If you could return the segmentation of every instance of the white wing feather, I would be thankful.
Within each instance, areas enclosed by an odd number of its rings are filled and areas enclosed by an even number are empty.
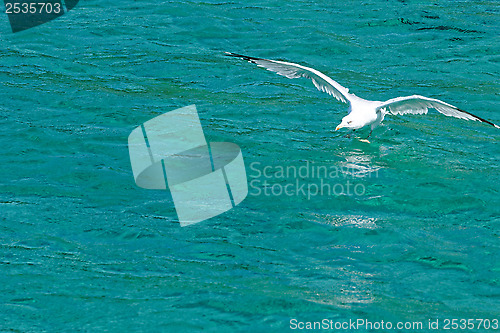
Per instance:
[[[325,92],[334,97],[338,100],[345,103],[350,103],[350,98],[353,96],[349,94],[349,90],[330,78],[324,74],[314,69],[303,66],[293,63],[251,57],[227,52],[225,53],[229,56],[241,58],[273,72],[291,79],[303,77],[310,79],[318,90]]]
[[[484,119],[465,111],[461,110],[454,106],[445,102],[435,99],[417,95],[412,96],[398,97],[381,103],[377,108],[377,110],[385,109],[388,112],[395,115],[400,114],[428,114],[428,109],[432,108],[445,115],[467,120],[471,120],[484,122],[499,128],[500,127]]]

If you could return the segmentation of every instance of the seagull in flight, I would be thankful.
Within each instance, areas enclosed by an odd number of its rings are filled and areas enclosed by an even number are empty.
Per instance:
[[[462,110],[452,105],[437,99],[416,95],[392,98],[384,102],[378,101],[372,101],[361,98],[349,92],[349,90],[324,74],[314,69],[293,63],[281,61],[258,58],[227,52],[225,52],[227,56],[239,58],[291,79],[303,77],[310,79],[318,90],[325,92],[342,102],[349,104],[348,115],[343,118],[340,124],[336,127],[336,131],[342,128],[346,128],[354,130],[370,125],[371,130],[367,138],[361,141],[368,142],[368,138],[372,132],[383,120],[386,114],[398,115],[399,114],[428,114],[428,109],[432,108],[445,115],[467,120],[481,121],[497,128],[500,127],[489,121]]]

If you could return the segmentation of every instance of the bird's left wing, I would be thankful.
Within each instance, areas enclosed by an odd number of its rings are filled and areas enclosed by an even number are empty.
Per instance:
[[[500,128],[498,125],[496,125],[489,121],[462,110],[452,105],[439,100],[417,95],[412,96],[398,97],[381,103],[377,108],[377,110],[382,110],[384,109],[394,115],[401,114],[427,114],[429,108],[434,108],[439,112],[447,116],[450,116],[462,119],[478,121],[484,122],[497,128]]]
[[[303,66],[293,63],[251,57],[228,52],[225,52],[227,56],[241,58],[255,64],[260,67],[266,68],[267,70],[275,72],[290,79],[304,77],[312,80],[313,83],[318,90],[328,93],[340,101],[346,103],[350,103],[350,97],[349,90],[324,74],[314,69]]]

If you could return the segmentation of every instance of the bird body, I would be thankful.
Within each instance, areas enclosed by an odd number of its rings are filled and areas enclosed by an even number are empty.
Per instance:
[[[316,88],[331,95],[340,101],[349,104],[349,110],[348,115],[344,117],[336,129],[347,128],[355,130],[366,126],[370,126],[371,130],[369,135],[384,119],[387,114],[427,114],[428,109],[434,109],[445,115],[468,120],[480,121],[500,129],[500,127],[489,121],[462,110],[448,103],[435,99],[417,95],[392,98],[384,102],[378,101],[372,101],[361,98],[349,92],[349,90],[324,74],[314,69],[297,64],[288,62],[252,57],[226,52],[227,56],[235,57],[243,59],[281,75],[291,79],[303,77],[311,79]]]
[[[382,102],[375,101],[371,101],[360,98],[355,96],[357,98],[351,98],[350,101],[349,113],[345,118],[344,116],[342,123],[338,126],[337,130],[344,127],[354,129],[358,129],[366,126],[371,125],[372,130],[378,126],[384,118],[385,112],[381,110],[380,112],[376,112],[376,107],[380,105]]]

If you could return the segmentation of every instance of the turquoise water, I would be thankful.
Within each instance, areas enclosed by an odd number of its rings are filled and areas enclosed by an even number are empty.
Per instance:
[[[500,215],[499,130],[484,124],[449,118],[435,113],[424,116],[388,116],[381,127],[373,132],[370,145],[357,140],[367,132],[346,137],[346,131],[334,131],[348,108],[317,89],[307,80],[289,80],[243,61],[222,56],[225,51],[297,62],[320,70],[362,97],[379,101],[412,93],[438,98],[499,124],[500,8],[497,1],[376,1],[328,2],[324,1],[186,2],[109,1],[82,1],[72,11],[56,20],[18,34],[9,33],[5,14],[0,16],[0,92],[2,180],[0,190],[0,331],[27,332],[93,331],[254,332],[290,331],[290,320],[319,321],[325,318],[340,322],[359,319],[396,322],[438,320],[442,331],[444,319],[500,318]],[[248,198],[230,212],[192,226],[180,228],[169,192],[144,190],[134,185],[126,138],[134,128],[159,114],[196,103],[207,140],[234,142],[242,149],[250,185]],[[289,184],[320,184],[322,178],[278,174],[279,167],[299,168],[314,165],[339,171],[325,180],[332,186],[358,186],[356,193],[278,195],[278,190]],[[258,176],[267,166],[270,173]]]

